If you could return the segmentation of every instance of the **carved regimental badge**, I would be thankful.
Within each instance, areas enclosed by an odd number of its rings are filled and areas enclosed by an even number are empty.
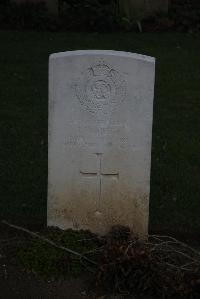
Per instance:
[[[103,61],[100,61],[95,64],[84,72],[82,78],[80,78],[79,83],[75,85],[76,95],[80,102],[83,107],[88,111],[94,114],[105,116],[110,113],[124,100],[126,93],[126,85],[124,80],[120,74],[112,67]]]

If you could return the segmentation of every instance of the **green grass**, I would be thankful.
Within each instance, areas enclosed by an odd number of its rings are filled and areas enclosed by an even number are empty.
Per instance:
[[[48,57],[50,53],[78,49],[111,49],[128,51],[155,56],[157,60],[156,67],[156,77],[153,138],[151,187],[150,212],[150,229],[155,230],[194,233],[200,231],[200,104],[200,35],[178,34],[131,34],[93,34],[14,32],[0,32],[0,107],[0,126],[1,130],[0,159],[0,179],[1,183],[0,198],[0,217],[20,224],[33,225],[42,225],[46,223],[47,181],[47,143],[48,71]]]
[[[47,279],[50,278],[54,278],[74,276],[75,277],[79,275],[87,269],[96,270],[96,266],[94,264],[79,258],[75,255],[66,253],[66,251],[54,247],[39,239],[30,238],[26,238],[24,243],[22,238],[21,241],[20,246],[16,246],[15,253],[13,258],[19,267],[29,272],[37,273],[40,276]],[[98,250],[100,243],[95,236],[86,231],[76,231],[70,230],[64,231],[54,228],[43,230],[40,234],[52,241],[58,245],[70,249],[83,255],[93,261],[98,262]],[[12,252],[13,255],[13,249],[11,248]]]

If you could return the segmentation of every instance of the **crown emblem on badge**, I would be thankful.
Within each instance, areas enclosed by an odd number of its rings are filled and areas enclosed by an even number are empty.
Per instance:
[[[108,73],[112,70],[102,61],[99,62],[99,63],[92,67],[91,68],[90,70],[92,71],[94,76],[106,76],[110,74]]]

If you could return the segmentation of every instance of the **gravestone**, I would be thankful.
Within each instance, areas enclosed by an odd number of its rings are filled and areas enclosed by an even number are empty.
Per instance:
[[[104,234],[114,225],[128,225],[134,233],[144,237],[148,231],[149,200],[150,184],[151,148],[154,83],[154,74],[155,62],[154,58],[137,54],[116,51],[90,50],[88,51],[74,51],[52,54],[49,61],[49,157],[48,164],[49,168],[48,175],[48,225],[62,228],[87,229],[99,234]]]

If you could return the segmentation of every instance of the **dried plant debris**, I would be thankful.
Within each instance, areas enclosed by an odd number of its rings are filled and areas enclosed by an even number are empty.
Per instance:
[[[113,292],[128,294],[133,293],[147,294],[157,295],[162,298],[200,298],[200,252],[181,242],[171,237],[165,236],[159,236],[155,235],[149,236],[147,240],[141,241],[136,238],[132,240],[128,235],[127,230],[124,239],[118,227],[118,238],[116,228],[114,228],[107,237],[101,259],[97,278],[97,282]]]
[[[195,299],[200,298],[200,252],[184,243],[168,236],[154,235],[150,235],[143,241],[133,237],[128,227],[120,226],[116,226],[104,237],[100,237],[85,231],[76,232],[71,230],[64,231],[53,228],[49,228],[41,234],[34,233],[28,230],[18,226],[10,224],[4,221],[3,223],[15,229],[24,233],[31,238],[21,240],[18,235],[17,242],[25,240],[25,247],[20,243],[20,251],[18,252],[24,268],[37,274],[58,278],[73,273],[78,274],[81,270],[87,271],[96,272],[96,285],[110,294],[120,294],[124,297],[137,294],[151,296],[161,298],[174,298]],[[8,244],[7,240],[2,240],[1,245],[5,242],[7,248]],[[13,249],[13,242],[9,242],[10,245]]]

